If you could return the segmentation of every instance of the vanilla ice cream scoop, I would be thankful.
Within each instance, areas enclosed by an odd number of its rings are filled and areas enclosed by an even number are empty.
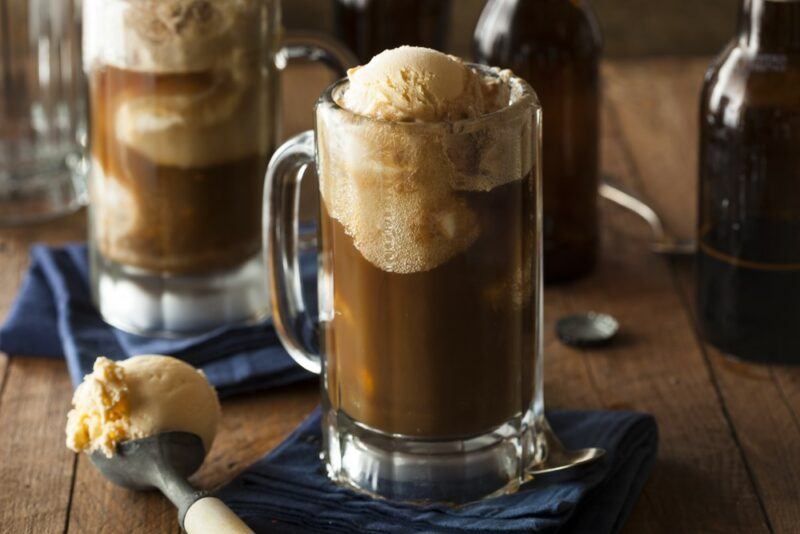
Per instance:
[[[404,46],[377,54],[368,64],[348,70],[349,86],[340,97],[339,104],[358,114],[386,121],[419,121],[424,122],[451,121],[476,117],[502,108],[508,101],[508,91],[505,85],[481,76],[470,68],[460,59],[428,48]]]
[[[216,392],[201,371],[178,359],[168,356],[144,355],[117,362],[101,356],[95,362],[93,371],[76,390],[73,397],[73,409],[69,412],[66,433],[67,446],[77,452],[101,451],[108,457],[113,456],[117,444],[124,441],[148,437],[161,432],[176,431],[187,432],[200,436],[207,454],[210,449],[216,434],[221,412]]]

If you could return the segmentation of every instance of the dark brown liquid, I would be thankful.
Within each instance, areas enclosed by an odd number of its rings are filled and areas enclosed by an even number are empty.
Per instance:
[[[477,215],[482,233],[468,249],[432,270],[408,274],[385,272],[364,259],[338,221],[329,217],[323,204],[321,217],[322,263],[326,278],[335,280],[332,293],[334,317],[323,324],[324,351],[328,358],[326,383],[332,403],[356,421],[383,432],[430,438],[455,438],[482,434],[525,412],[532,399],[535,324],[533,292],[536,266],[531,253],[535,248],[535,200],[533,182],[530,176],[487,192],[463,194]]]
[[[124,191],[125,204],[120,207],[120,218],[109,216],[94,221],[96,244],[105,258],[123,264],[157,272],[181,274],[210,272],[237,266],[257,253],[261,246],[261,201],[263,176],[271,142],[267,134],[257,153],[210,165],[184,167],[157,164],[117,139],[115,133],[116,113],[122,99],[151,95],[200,94],[211,89],[218,81],[213,73],[165,74],[142,73],[105,66],[93,70],[90,77],[91,93],[91,147],[93,159],[99,163],[108,183],[104,186],[92,185],[92,202],[99,204],[111,201],[99,195],[107,195],[110,188]],[[121,223],[126,213],[135,213],[130,222]],[[123,223],[133,226],[118,230]]]
[[[701,104],[701,126],[699,248],[697,259],[697,299],[699,320],[705,337],[724,352],[751,360],[769,362],[800,363],[800,90],[800,2],[752,0],[742,11],[740,34],[709,71]]]
[[[508,68],[529,82],[537,93],[543,107],[543,150],[544,272],[546,282],[574,279],[591,271],[596,263],[598,243],[597,196],[599,166],[598,159],[599,129],[599,75],[598,66],[601,50],[599,30],[594,16],[586,2],[563,0],[489,0],[475,34],[475,59],[480,63]]]
[[[442,50],[445,43],[449,22],[450,0],[335,0],[334,8],[337,36],[353,50],[362,64],[367,62],[375,55],[385,50],[404,45],[422,46]]]

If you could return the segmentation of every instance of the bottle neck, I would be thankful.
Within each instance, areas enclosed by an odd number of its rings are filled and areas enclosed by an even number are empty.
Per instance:
[[[800,0],[742,0],[742,6],[740,11],[739,34],[740,45],[755,52],[772,53],[800,53]]]

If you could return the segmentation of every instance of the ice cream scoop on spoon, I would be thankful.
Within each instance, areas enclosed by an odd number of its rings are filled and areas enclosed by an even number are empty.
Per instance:
[[[201,372],[183,361],[167,356],[137,356],[120,362],[101,357],[96,360],[93,370],[76,389],[67,424],[67,446],[77,452],[86,452],[93,462],[108,479],[117,484],[132,489],[158,488],[178,507],[181,524],[189,534],[252,532],[249,528],[220,501],[193,487],[187,482],[187,477],[196,471],[202,463],[214,440],[221,412],[216,392]]]

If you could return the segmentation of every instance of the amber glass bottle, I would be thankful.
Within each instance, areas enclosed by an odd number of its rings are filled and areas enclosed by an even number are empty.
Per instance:
[[[582,0],[489,0],[482,14],[475,32],[474,47],[476,61],[512,69],[515,73],[530,82],[540,98],[543,108],[544,273],[546,281],[559,281],[577,278],[591,271],[596,262],[598,243],[597,209],[599,121],[599,61],[601,54],[601,37],[596,19],[588,3]]]
[[[449,25],[450,0],[334,0],[334,14],[337,37],[354,51],[363,65],[375,55],[384,50],[403,45],[423,46],[440,50],[444,47]]]
[[[700,192],[697,267],[697,304],[701,328],[707,340],[726,353],[748,360],[767,362],[800,363],[800,0],[743,0],[738,33],[708,72],[701,100]]]

